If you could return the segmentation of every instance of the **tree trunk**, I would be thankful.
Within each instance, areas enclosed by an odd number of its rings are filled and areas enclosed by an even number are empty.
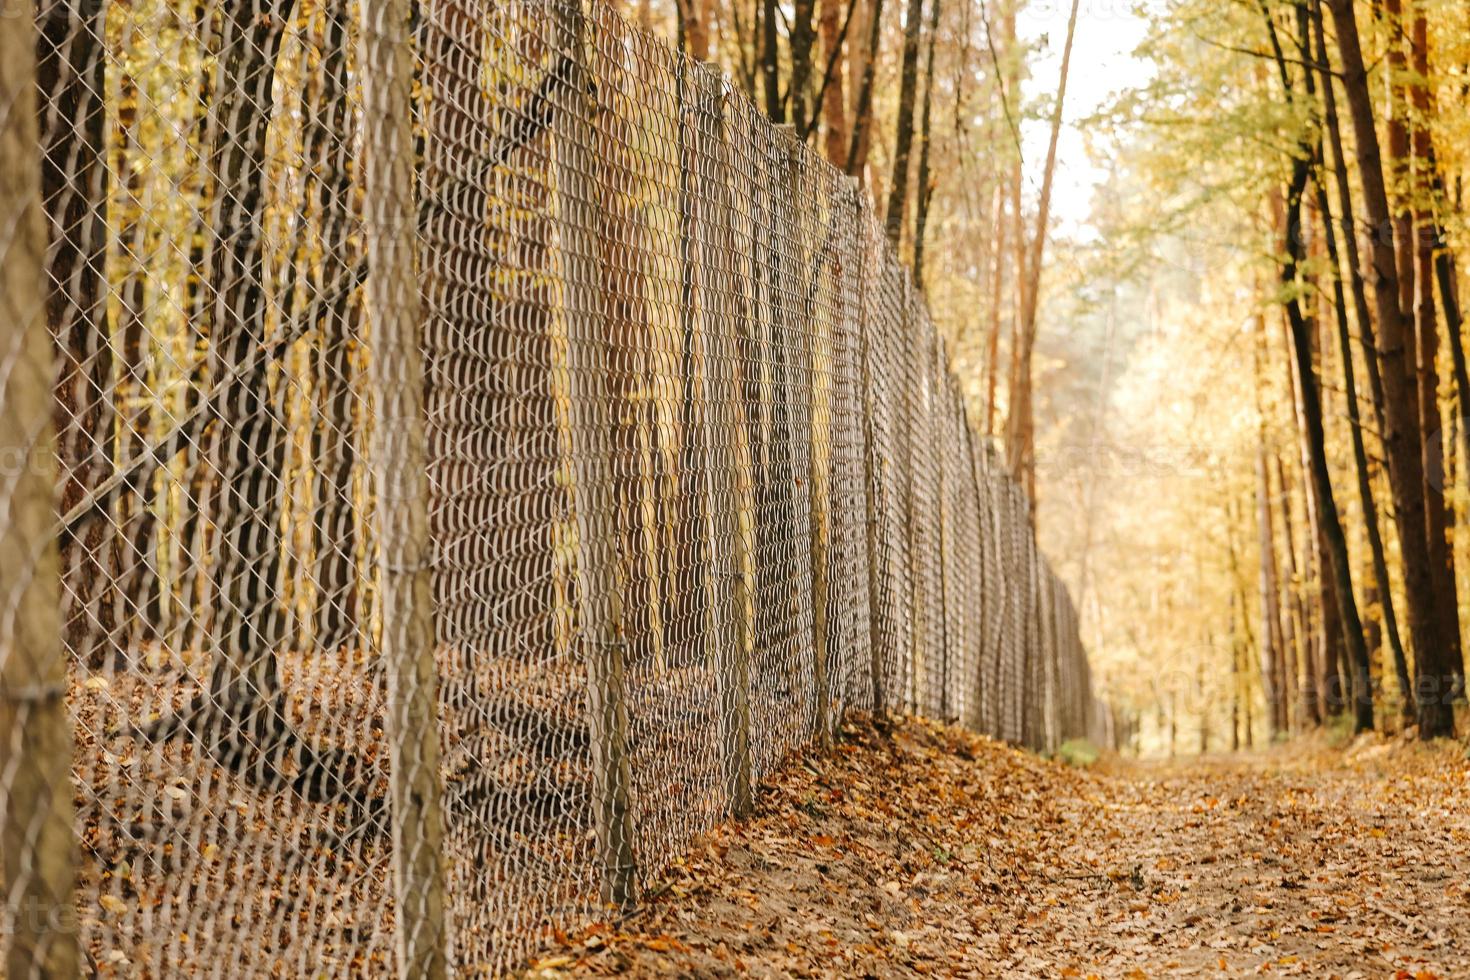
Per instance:
[[[824,55],[829,66],[829,74],[824,80],[820,110],[824,126],[823,143],[826,159],[839,169],[845,171],[848,138],[847,109],[844,79],[843,39],[840,27],[841,0],[821,0],[819,16],[819,29]],[[855,20],[856,9],[862,0],[851,0],[849,11],[849,30]]]
[[[1292,336],[1299,389],[1310,459],[1311,477],[1316,493],[1320,532],[1326,541],[1331,563],[1330,569],[1342,634],[1353,678],[1355,730],[1362,732],[1373,728],[1373,705],[1366,645],[1352,587],[1351,567],[1345,537],[1335,501],[1326,454],[1325,438],[1318,384],[1311,354],[1311,330],[1295,294],[1302,251],[1301,207],[1310,165],[1309,157],[1296,157],[1287,196],[1285,250],[1286,259],[1281,268],[1281,282],[1288,295],[1286,308]],[[1333,628],[1324,611],[1324,630]]]
[[[1439,406],[1439,375],[1437,365],[1439,342],[1435,300],[1435,222],[1431,195],[1434,187],[1426,175],[1434,160],[1428,122],[1432,108],[1428,79],[1428,29],[1422,1],[1416,4],[1410,41],[1412,78],[1409,88],[1413,113],[1411,170],[1414,175],[1412,229],[1417,231],[1412,240],[1413,293],[1419,413],[1428,541],[1435,601],[1447,670],[1454,676],[1456,692],[1463,689],[1463,667],[1455,567],[1449,544],[1449,522],[1444,475],[1445,449]]]
[[[872,124],[872,92],[877,60],[881,39],[881,17],[884,0],[872,0],[867,45],[862,58],[861,81],[857,89],[851,140],[846,157],[846,173],[861,180],[865,169],[870,137],[869,130]]]
[[[1078,16],[1079,0],[1072,0],[1060,71],[1056,102],[1053,111],[1048,151],[1043,171],[1035,233],[1030,243],[1029,255],[1020,270],[1020,316],[1014,340],[1019,349],[1013,381],[1007,436],[1008,462],[1017,479],[1028,491],[1032,522],[1035,516],[1034,469],[1034,430],[1032,386],[1032,363],[1036,334],[1037,309],[1058,143],[1063,116],[1070,63]]]
[[[1378,317],[1381,373],[1384,385],[1385,424],[1383,439],[1399,526],[1410,635],[1413,642],[1417,672],[1415,697],[1419,710],[1419,734],[1424,739],[1452,735],[1455,727],[1450,698],[1454,678],[1447,668],[1441,629],[1434,607],[1432,569],[1427,545],[1416,398],[1405,361],[1407,336],[1406,317],[1399,302],[1396,263],[1392,241],[1383,231],[1391,226],[1388,200],[1369,88],[1352,0],[1328,0],[1335,24],[1342,67],[1342,79],[1357,140],[1357,160],[1369,228],[1376,230],[1369,240]]]
[[[1354,318],[1359,330],[1377,430],[1381,434],[1386,432],[1384,393],[1375,333],[1359,251],[1355,211],[1339,119],[1334,81],[1320,4],[1313,3],[1315,52],[1322,87],[1323,107],[1333,158],[1333,171],[1338,193],[1343,249],[1353,304]],[[1351,351],[1342,347],[1345,386],[1349,406],[1360,495],[1379,596],[1382,618],[1403,700],[1402,711],[1407,720],[1415,716],[1414,699],[1388,571],[1382,529],[1377,518],[1377,509],[1361,426],[1357,413]],[[1336,282],[1340,345],[1346,341],[1345,312],[1339,275]],[[1330,209],[1324,192],[1319,199],[1320,209],[1330,230]],[[1329,258],[1335,236],[1328,230]],[[1334,271],[1340,266],[1332,259]]]
[[[1278,595],[1278,583],[1271,504],[1271,490],[1264,435],[1262,430],[1257,463],[1258,490],[1257,494],[1258,540],[1260,555],[1259,591],[1261,623],[1259,662],[1270,733],[1273,738],[1284,731],[1282,712],[1284,704],[1280,689],[1278,667],[1282,652],[1282,643]]]
[[[104,136],[104,3],[100,0],[46,0],[37,6],[36,84],[44,105],[40,120],[42,198],[48,224],[44,283],[47,320],[59,359],[54,409],[60,488],[59,509],[63,515],[78,507],[103,479],[113,456],[111,438],[115,423],[111,392],[113,368],[103,297],[103,274],[107,243],[106,211],[107,191],[103,168]],[[90,521],[78,542],[63,534],[61,552],[64,635],[71,654],[81,662],[99,668],[118,624],[106,583],[115,571],[104,564],[107,521],[100,513]]]
[[[986,435],[994,435],[996,431],[996,403],[1004,290],[1007,247],[1007,233],[1011,225],[1006,206],[1007,197],[1005,185],[998,181],[994,190],[992,210],[993,220],[991,225],[994,237],[990,275],[990,294],[989,323],[987,332],[985,430]]]
[[[901,241],[909,187],[911,150],[914,132],[914,104],[917,91],[919,52],[923,13],[923,0],[909,0],[904,23],[904,37],[901,62],[899,99],[896,112],[894,158],[885,217],[885,232],[890,243],[896,252],[901,252]]]
[[[260,228],[265,202],[265,149],[272,107],[256,100],[272,91],[276,58],[295,0],[272,0],[264,12],[246,4],[222,18],[218,75],[210,122],[215,141],[209,164],[218,181],[210,226],[222,230],[208,270],[213,296],[210,376],[231,379],[223,403],[230,415],[221,419],[216,454],[219,466],[215,591],[218,599],[213,632],[219,647],[208,696],[241,731],[227,731],[226,755],[251,748],[232,741],[240,735],[265,745],[278,740],[277,719],[269,718],[280,689],[275,657],[285,631],[285,613],[278,594],[282,568],[281,516],[287,437],[281,402],[267,387],[270,358],[253,356],[266,346],[267,299]]]
[[[920,127],[920,148],[916,194],[916,215],[914,237],[914,259],[913,264],[916,289],[922,294],[924,286],[925,237],[932,193],[930,169],[931,135],[931,115],[934,78],[934,58],[940,18],[941,0],[930,0],[930,17],[927,45],[924,91],[922,99]]]
[[[1325,541],[1326,559],[1321,570],[1324,579],[1330,572],[1339,625],[1353,678],[1356,728],[1360,731],[1372,730],[1373,708],[1366,643],[1352,587],[1351,567],[1345,537],[1333,493],[1326,453],[1322,408],[1313,356],[1313,328],[1303,311],[1299,294],[1302,285],[1300,276],[1305,250],[1302,216],[1303,199],[1312,168],[1313,148],[1304,138],[1296,148],[1285,200],[1285,219],[1280,276],[1295,357],[1297,390],[1306,444],[1307,465],[1317,507],[1318,532]],[[1296,101],[1288,65],[1283,54],[1269,9],[1263,0],[1260,8],[1266,23],[1286,99],[1290,104]],[[1295,7],[1301,50],[1308,50],[1307,5],[1299,1]],[[1324,600],[1324,630],[1331,630],[1334,624],[1327,619]]]
[[[812,54],[816,38],[813,26],[815,10],[815,0],[794,0],[793,13],[789,42],[792,69],[788,92],[791,109],[790,118],[801,138],[808,132],[813,114],[811,104]]]
[[[1283,715],[1289,728],[1292,706],[1297,704],[1298,666],[1308,659],[1307,652],[1312,641],[1305,608],[1304,594],[1310,567],[1310,552],[1303,549],[1301,563],[1298,562],[1292,502],[1293,493],[1281,455],[1274,456],[1279,492],[1272,496],[1280,501],[1282,538],[1285,546],[1285,567],[1281,571],[1281,588],[1283,595],[1281,614],[1280,693]],[[1308,538],[1316,539],[1312,532],[1310,486],[1303,485],[1304,509],[1308,514]],[[1328,611],[1324,602],[1324,619]]]
[[[1407,669],[1394,615],[1390,581],[1384,545],[1371,483],[1371,475],[1361,423],[1347,312],[1338,251],[1325,184],[1320,178],[1316,182],[1319,210],[1332,276],[1336,330],[1342,365],[1344,392],[1354,458],[1357,490],[1370,552],[1375,586],[1383,612],[1384,627],[1394,654],[1396,668],[1402,668],[1403,672],[1399,679],[1404,691],[1408,691]],[[1330,669],[1324,672],[1329,686],[1323,691],[1329,711],[1335,711],[1345,704]],[[1405,711],[1412,715],[1412,702],[1405,697]]]
[[[784,104],[780,96],[779,75],[779,54],[777,40],[777,14],[778,6],[776,0],[764,0],[762,20],[760,67],[766,113],[772,122],[781,123],[785,121]]]
[[[710,59],[710,12],[707,5],[708,0],[679,0],[679,9],[683,27],[685,49],[693,60],[702,62]]]
[[[351,80],[348,76],[349,15],[345,1],[330,0],[326,15],[316,98],[304,121],[307,156],[316,180],[316,211],[321,230],[320,265],[314,284],[317,295],[335,297],[316,324],[315,389],[318,420],[314,427],[312,462],[317,478],[316,511],[313,522],[317,600],[316,645],[327,650],[337,649],[354,635],[358,620],[356,551],[358,516],[353,501],[353,476],[359,432],[355,419],[351,353],[359,329],[359,308],[352,290],[344,287],[359,259],[354,250],[358,222],[354,203]]]

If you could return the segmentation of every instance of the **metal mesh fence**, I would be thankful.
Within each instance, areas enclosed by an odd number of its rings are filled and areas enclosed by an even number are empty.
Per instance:
[[[697,832],[750,807],[752,789],[794,747],[830,740],[848,708],[922,712],[1041,749],[1097,724],[1071,600],[1035,549],[1025,498],[969,424],[942,342],[859,188],[767,120],[723,78],[625,23],[602,2],[450,0],[41,0],[0,17],[0,309],[12,324],[0,352],[5,464],[0,490],[0,783],[8,976],[52,975],[74,962],[97,975],[427,974],[507,969],[552,934],[635,896]]]

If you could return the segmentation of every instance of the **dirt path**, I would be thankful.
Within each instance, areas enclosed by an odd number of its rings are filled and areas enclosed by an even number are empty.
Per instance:
[[[953,730],[907,721],[886,738],[855,728],[833,758],[793,761],[764,793],[756,817],[710,834],[664,881],[647,907],[625,922],[594,927],[537,963],[536,974],[903,976],[918,973],[988,977],[1137,977],[1247,974],[1394,978],[1470,977],[1470,790],[1459,746],[1426,749],[1411,743],[1363,743],[1346,752],[1295,748],[1262,757],[1170,766],[1117,764],[1082,773]]]

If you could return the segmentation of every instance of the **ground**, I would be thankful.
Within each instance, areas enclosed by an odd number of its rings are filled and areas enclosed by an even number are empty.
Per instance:
[[[1040,759],[964,732],[919,721],[902,721],[886,732],[853,723],[833,755],[797,757],[762,791],[756,815],[708,834],[653,887],[639,911],[578,933],[531,965],[531,975],[810,976],[1140,977],[1253,975],[1420,978],[1470,976],[1470,792],[1463,746],[1366,739],[1341,747],[1315,742],[1249,755],[1155,764],[1107,759],[1085,770]]]

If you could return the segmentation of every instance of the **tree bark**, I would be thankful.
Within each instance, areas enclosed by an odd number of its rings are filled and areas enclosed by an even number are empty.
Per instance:
[[[304,121],[307,154],[316,182],[316,211],[321,230],[321,263],[314,284],[317,295],[335,296],[315,325],[317,333],[314,365],[316,404],[320,416],[314,428],[312,459],[317,478],[316,512],[313,521],[317,602],[316,645],[334,650],[352,637],[359,622],[356,557],[358,515],[353,502],[353,482],[358,436],[353,392],[351,352],[360,324],[358,304],[352,290],[344,287],[359,259],[354,253],[356,223],[354,201],[351,88],[346,53],[349,42],[347,3],[334,0],[328,4],[319,68],[319,88]]]
[[[789,46],[792,69],[788,92],[791,109],[790,117],[801,139],[808,132],[813,114],[811,104],[812,54],[816,38],[814,28],[815,0],[794,0]]]
[[[781,123],[785,121],[784,103],[780,95],[779,74],[779,59],[777,25],[777,14],[778,6],[776,0],[764,0],[761,28],[761,41],[760,68],[766,113],[773,123]]]
[[[1315,330],[1304,312],[1300,296],[1302,267],[1305,256],[1303,201],[1315,153],[1306,135],[1299,137],[1284,201],[1284,222],[1280,279],[1294,353],[1297,402],[1305,441],[1304,466],[1308,470],[1315,501],[1319,547],[1325,554],[1321,570],[1324,579],[1331,575],[1332,597],[1323,588],[1324,632],[1334,629],[1327,607],[1335,600],[1337,620],[1353,679],[1355,725],[1358,731],[1372,730],[1373,708],[1366,642],[1352,587],[1351,567],[1345,536],[1334,497],[1326,451],[1320,392],[1313,357]],[[1296,104],[1297,96],[1270,9],[1264,0],[1259,1],[1287,103]],[[1300,51],[1309,51],[1308,5],[1300,0],[1294,6]]]
[[[1078,18],[1079,0],[1072,0],[1060,71],[1057,95],[1052,115],[1049,143],[1039,198],[1035,233],[1030,243],[1029,254],[1020,266],[1020,315],[1013,343],[1018,345],[1019,354],[1015,362],[1007,436],[1008,462],[1018,481],[1027,489],[1032,523],[1035,517],[1033,392],[1032,387],[1032,364],[1037,327],[1036,318],[1058,144],[1063,117],[1071,56]]]
[[[884,0],[873,0],[868,23],[869,31],[866,48],[862,60],[863,68],[856,96],[851,140],[846,158],[845,170],[848,175],[857,177],[861,180],[865,169],[869,143],[869,130],[872,124],[872,91],[881,38],[881,16]]]
[[[50,111],[40,111],[42,201],[48,226],[44,278],[46,317],[59,359],[53,411],[60,471],[59,511],[65,515],[81,504],[105,477],[113,456],[114,407],[111,396],[113,366],[105,316],[103,273],[107,244],[106,210],[107,194],[103,163],[105,6],[102,0],[47,0],[36,7],[36,89]],[[73,657],[99,668],[117,624],[113,603],[106,598],[112,573],[104,559],[107,520],[93,518],[77,541],[63,534],[60,552],[63,584],[64,635]]]
[[[81,975],[75,885],[78,847],[74,838],[71,724],[68,709],[67,653],[61,612],[62,572],[53,530],[58,502],[57,448],[52,427],[56,359],[52,316],[58,296],[46,296],[47,227],[42,202],[47,180],[42,174],[78,161],[67,157],[43,163],[44,151],[54,145],[39,129],[36,63],[51,54],[55,64],[66,50],[46,51],[57,29],[90,29],[86,19],[70,24],[65,11],[42,12],[39,46],[30,11],[20,5],[0,16],[0,155],[0,227],[5,228],[0,246],[0,313],[5,319],[0,341],[0,444],[4,448],[6,473],[0,484],[0,544],[6,559],[0,566],[0,607],[5,610],[0,636],[0,742],[4,745],[0,794],[0,917],[4,924],[3,963],[9,977],[75,977]],[[98,205],[84,196],[93,185],[85,183],[75,213],[85,218]],[[71,253],[86,268],[84,248]],[[65,93],[86,100],[86,88]],[[94,323],[89,317],[75,324],[81,330]],[[62,94],[43,87],[45,99]],[[81,297],[91,308],[95,294]]]
[[[1330,569],[1342,633],[1353,680],[1355,731],[1370,731],[1373,726],[1373,706],[1367,649],[1353,591],[1349,554],[1332,487],[1325,446],[1325,436],[1317,378],[1312,361],[1310,326],[1295,295],[1302,252],[1301,204],[1310,167],[1309,157],[1297,156],[1287,194],[1285,255],[1281,270],[1281,282],[1289,296],[1286,307],[1294,347],[1297,376],[1309,450],[1311,475],[1316,493],[1320,533],[1325,537],[1331,563]],[[1324,630],[1334,625],[1327,621],[1324,609]]]
[[[905,17],[900,74],[900,86],[895,125],[894,158],[885,216],[885,232],[890,243],[896,252],[900,252],[904,219],[908,197],[911,151],[914,132],[914,105],[917,91],[919,52],[923,13],[923,0],[909,0]]]
[[[1312,9],[1316,60],[1322,88],[1323,109],[1333,160],[1332,168],[1338,194],[1343,251],[1352,298],[1354,319],[1358,327],[1377,432],[1386,433],[1384,395],[1375,330],[1360,257],[1354,204],[1348,174],[1348,163],[1343,144],[1335,88],[1320,2],[1314,2]],[[1414,698],[1388,570],[1383,538],[1357,406],[1351,351],[1345,346],[1342,351],[1345,384],[1352,428],[1360,497],[1378,591],[1383,624],[1403,698],[1402,712],[1408,720],[1415,716]],[[1340,345],[1345,341],[1345,311],[1340,274],[1335,271]],[[1326,195],[1322,192],[1318,203],[1328,228],[1329,258],[1334,240]],[[1334,271],[1341,268],[1336,259],[1331,259]]]
[[[244,4],[222,19],[218,79],[209,118],[214,144],[209,164],[218,181],[210,226],[222,230],[207,272],[212,289],[211,377],[232,379],[223,402],[230,414],[221,421],[215,458],[219,464],[217,564],[215,591],[219,601],[213,631],[219,646],[208,698],[231,719],[222,735],[226,744],[210,747],[229,756],[279,741],[279,719],[271,717],[280,688],[275,655],[284,637],[285,615],[278,593],[283,558],[280,519],[284,498],[283,472],[288,435],[279,398],[268,390],[269,359],[252,356],[266,344],[267,298],[260,224],[265,205],[265,148],[272,107],[257,100],[273,91],[276,58],[295,0],[272,0],[266,12]]]
[[[930,18],[928,31],[924,91],[922,99],[919,139],[920,150],[917,177],[913,264],[916,289],[922,294],[924,286],[925,237],[932,194],[930,168],[931,140],[931,115],[934,78],[934,63],[942,0],[930,0]]]
[[[990,307],[988,313],[989,322],[987,332],[985,424],[985,435],[994,435],[996,431],[997,387],[999,371],[1000,341],[1003,321],[1002,314],[1007,247],[1007,233],[1011,224],[1006,209],[1007,194],[1005,186],[998,181],[993,193],[992,216],[992,229],[994,237],[990,275]]]
[[[708,6],[709,0],[679,0],[679,9],[682,22],[685,48],[691,58],[696,61],[707,61],[710,56],[710,12]]]
[[[1259,666],[1267,709],[1267,717],[1272,738],[1286,730],[1281,716],[1284,703],[1280,688],[1278,669],[1282,652],[1281,624],[1278,601],[1278,583],[1271,504],[1271,489],[1263,429],[1258,450],[1257,470],[1258,486],[1257,496],[1259,563],[1259,596],[1262,627],[1260,637]]]
[[[1428,121],[1433,108],[1428,83],[1428,29],[1423,2],[1416,2],[1410,39],[1412,79],[1409,90],[1412,112],[1411,141],[1412,203],[1413,251],[1411,255],[1418,394],[1427,533],[1435,603],[1447,669],[1455,679],[1455,691],[1462,691],[1464,674],[1455,568],[1449,544],[1449,518],[1444,486],[1445,448],[1439,406],[1439,374],[1437,364],[1439,341],[1435,299],[1435,221],[1431,195],[1434,187],[1427,175],[1434,159]]]
[[[1342,80],[1357,141],[1357,162],[1369,226],[1373,231],[1369,238],[1379,333],[1379,359],[1384,388],[1385,425],[1383,439],[1399,526],[1410,636],[1413,642],[1417,672],[1415,698],[1419,712],[1419,734],[1424,739],[1452,735],[1455,727],[1450,698],[1454,679],[1446,667],[1441,630],[1434,607],[1432,571],[1427,545],[1422,485],[1423,478],[1415,395],[1406,364],[1407,319],[1399,303],[1397,271],[1393,245],[1387,231],[1392,227],[1372,104],[1352,0],[1327,0],[1334,19],[1342,69]]]
[[[824,125],[823,142],[825,156],[837,169],[846,170],[847,142],[850,136],[847,121],[847,108],[844,81],[844,42],[840,25],[842,0],[820,0],[819,29],[824,55],[829,65],[830,73],[823,83],[822,100],[819,108]],[[851,0],[848,17],[855,20],[855,8],[862,0]]]
[[[1274,460],[1279,490],[1272,498],[1280,501],[1282,539],[1285,547],[1285,566],[1281,571],[1281,646],[1279,660],[1281,712],[1289,729],[1292,705],[1297,704],[1298,666],[1310,658],[1306,655],[1312,640],[1304,605],[1304,592],[1310,568],[1310,552],[1304,549],[1299,564],[1293,516],[1293,494],[1281,456],[1276,454]],[[1303,484],[1304,510],[1308,515],[1308,539],[1316,540],[1311,530],[1315,522],[1309,519],[1312,503],[1310,499],[1311,487]],[[1329,598],[1323,594],[1325,620]]]

